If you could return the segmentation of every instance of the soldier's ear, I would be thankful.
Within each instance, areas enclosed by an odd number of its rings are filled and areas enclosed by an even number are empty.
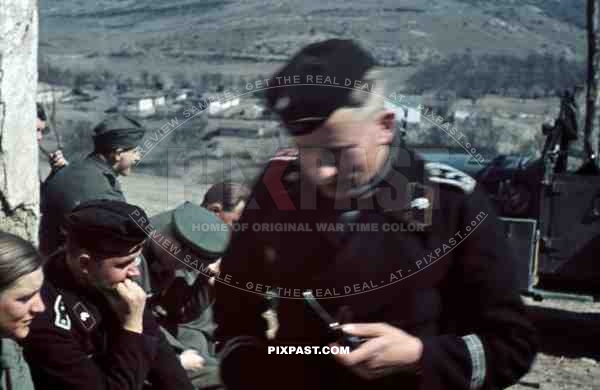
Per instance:
[[[87,275],[90,271],[90,268],[92,264],[92,259],[89,254],[85,252],[81,252],[78,256],[79,267],[82,273]]]
[[[238,213],[244,212],[243,211],[246,206],[246,202],[244,200],[240,200],[242,201],[239,201],[237,205],[236,205],[232,211]]]
[[[384,110],[374,116],[377,123],[378,131],[377,138],[378,144],[383,145],[391,144],[393,140],[396,121],[394,112],[390,110]]]
[[[112,158],[114,162],[119,162],[121,159],[121,155],[124,150],[122,149],[124,148],[117,148],[117,149],[113,151],[113,153]]]

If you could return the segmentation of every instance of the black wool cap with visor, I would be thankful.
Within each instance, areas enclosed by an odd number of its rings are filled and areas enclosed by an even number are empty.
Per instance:
[[[376,65],[374,58],[353,40],[332,39],[308,45],[292,57],[288,63],[271,78],[273,87],[266,90],[267,107],[278,114],[292,136],[296,136],[310,133],[323,124],[334,111],[342,107],[357,107],[362,105],[363,101],[357,101],[354,87],[356,80],[362,84],[367,81],[364,77],[370,69]],[[317,76],[321,76],[324,80],[328,77],[340,85],[307,83],[307,80],[315,80]],[[301,82],[297,85],[279,85],[273,80],[292,79],[298,76]]]
[[[149,220],[144,210],[137,206],[120,201],[108,200],[94,200],[81,203],[65,216],[64,228],[70,238],[76,242],[78,246],[91,252],[96,255],[104,257],[122,257],[132,254],[141,248],[147,237],[146,228]]]

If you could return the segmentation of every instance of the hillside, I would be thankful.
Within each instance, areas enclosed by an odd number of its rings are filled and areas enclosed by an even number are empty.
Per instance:
[[[217,72],[249,78],[267,74],[292,53],[310,41],[333,37],[355,38],[371,49],[381,65],[390,67],[390,73],[399,83],[424,61],[439,59],[468,50],[476,56],[501,54],[523,57],[532,53],[545,54],[580,60],[585,56],[585,39],[579,14],[584,4],[583,0],[560,2],[552,0],[504,1],[474,0],[437,0],[424,3],[416,0],[316,1],[299,1],[283,0],[266,2],[254,0],[239,2],[225,1],[177,0],[164,3],[150,0],[124,1],[57,0],[41,3],[40,53],[43,58],[58,65],[74,69],[108,69],[117,73],[136,76],[143,69],[164,74],[183,73],[193,79],[203,72]]]
[[[461,130],[478,149],[494,148],[499,152],[538,152],[542,142],[540,128],[542,122],[554,119],[559,102],[548,98],[582,78],[582,62],[585,57],[584,0],[433,0],[425,3],[416,0],[272,1],[174,0],[167,2],[152,0],[55,0],[40,3],[40,58],[42,63],[69,70],[61,81],[74,86],[82,74],[102,81],[97,99],[86,104],[62,105],[58,107],[57,124],[63,131],[66,145],[70,152],[89,149],[88,131],[117,100],[113,90],[122,82],[141,90],[144,78],[172,79],[176,85],[189,84],[201,94],[217,84],[244,88],[245,83],[267,77],[291,54],[309,42],[330,37],[353,38],[363,43],[384,67],[387,89],[406,94],[423,95],[440,92],[473,101],[460,109],[473,118],[485,114],[491,123],[486,130],[460,123]],[[201,147],[204,124],[190,123],[164,142],[138,167],[150,174],[167,175],[166,149],[175,146]],[[410,134],[410,141],[418,144],[439,141],[444,145],[457,143],[435,128],[429,130],[425,119],[421,130]],[[145,125],[152,129],[163,127],[165,117],[144,118]],[[520,99],[506,111],[498,99]],[[538,106],[539,101],[545,107],[530,114],[530,106]],[[210,159],[209,172],[219,163]],[[86,88],[97,88],[93,80]],[[249,94],[243,99],[260,97]],[[195,167],[200,176],[202,168]]]

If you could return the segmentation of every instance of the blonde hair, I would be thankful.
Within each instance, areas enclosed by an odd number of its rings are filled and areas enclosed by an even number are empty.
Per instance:
[[[332,113],[343,110],[344,111],[351,112],[358,120],[366,120],[384,110],[384,101],[385,103],[383,72],[377,68],[373,68],[367,72],[363,78],[366,83],[362,85],[368,84],[368,88],[364,89],[358,88],[351,91],[350,99],[360,105],[356,107],[343,106],[339,108]]]
[[[31,243],[16,235],[4,232],[0,232],[0,293],[7,289],[16,281],[20,278],[37,270],[43,266],[43,258]]]

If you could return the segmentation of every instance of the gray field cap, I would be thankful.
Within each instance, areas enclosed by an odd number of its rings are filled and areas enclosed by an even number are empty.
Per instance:
[[[215,260],[223,256],[228,246],[230,237],[230,228],[220,218],[208,210],[202,207],[186,201],[175,209],[155,215],[150,220],[151,225],[157,230],[171,235],[206,260]]]

